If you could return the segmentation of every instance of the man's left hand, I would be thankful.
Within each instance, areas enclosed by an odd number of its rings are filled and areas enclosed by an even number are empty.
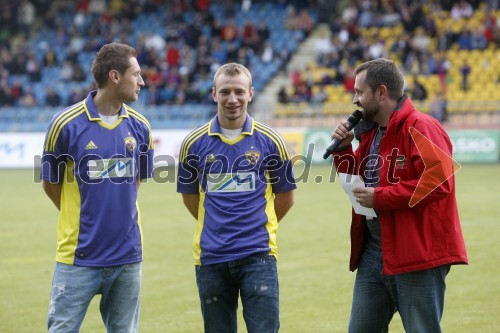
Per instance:
[[[356,200],[361,206],[369,208],[374,208],[374,196],[375,188],[371,187],[358,187],[353,189],[353,193],[356,198]]]

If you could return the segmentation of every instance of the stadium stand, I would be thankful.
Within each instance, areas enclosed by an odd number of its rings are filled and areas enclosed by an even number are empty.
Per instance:
[[[274,122],[274,126],[304,123],[309,125],[324,124],[333,116],[344,116],[352,112],[352,78],[348,75],[358,63],[378,57],[388,57],[396,61],[405,71],[407,91],[421,111],[439,115],[437,108],[439,100],[449,116],[441,119],[450,125],[500,127],[500,96],[497,92],[500,87],[500,55],[497,48],[500,43],[500,12],[497,2],[487,1],[458,1],[444,2],[428,1],[414,2],[396,1],[393,6],[383,6],[384,2],[353,1],[345,7],[339,17],[328,25],[320,24],[317,28],[323,31],[316,36],[316,55],[298,75],[304,76],[298,83],[292,77],[283,89],[288,95],[280,94],[281,101],[275,109],[275,117],[286,121]],[[303,117],[312,113],[303,111],[312,109],[320,121],[293,121],[293,117]],[[426,96],[421,98],[416,97],[412,78],[421,83]],[[320,105],[312,103],[316,94],[323,89],[327,94],[326,100]]]
[[[352,99],[353,77],[349,75],[358,63],[381,56],[393,58],[404,69],[407,79],[407,91],[413,98],[413,78],[423,86],[427,97],[414,102],[420,110],[438,115],[447,110],[447,124],[461,126],[500,126],[500,66],[498,47],[500,43],[500,12],[497,1],[432,1],[316,1],[294,0],[265,1],[179,0],[166,2],[154,0],[86,0],[68,1],[25,0],[17,2],[0,2],[0,131],[44,131],[55,112],[84,98],[93,85],[89,70],[94,53],[105,43],[120,40],[137,48],[143,73],[147,86],[133,105],[147,116],[155,129],[190,128],[208,120],[215,111],[210,96],[212,74],[220,64],[229,61],[237,61],[247,65],[252,72],[257,94],[250,111],[258,118],[276,126],[330,127],[353,110]]]
[[[44,131],[55,112],[82,99],[94,86],[89,70],[94,53],[104,44],[113,41],[124,42],[136,47],[146,86],[141,92],[140,99],[133,104],[151,120],[153,128],[189,128],[208,120],[214,112],[213,102],[210,97],[213,74],[220,64],[230,61],[237,61],[246,64],[253,73],[253,85],[258,93],[283,68],[300,43],[314,27],[318,14],[314,8],[304,8],[305,1],[246,1],[242,4],[223,1],[183,1],[167,2],[151,0],[141,1],[100,0],[56,1],[20,1],[0,3],[2,15],[0,39],[0,131]]]

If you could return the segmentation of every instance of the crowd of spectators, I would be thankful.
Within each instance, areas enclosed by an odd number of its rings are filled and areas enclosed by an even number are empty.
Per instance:
[[[317,67],[334,69],[334,75],[323,75],[319,81],[311,78],[311,68],[295,69],[290,72],[290,89],[283,87],[277,97],[282,102],[310,102],[314,99],[313,86],[334,85],[343,85],[347,93],[353,93],[353,68],[357,63],[381,57],[390,57],[398,61],[402,66],[405,74],[412,76],[437,74],[440,81],[440,99],[445,98],[449,69],[451,65],[445,51],[454,48],[461,50],[483,50],[492,45],[497,48],[500,44],[500,21],[491,13],[499,7],[499,1],[461,0],[436,1],[416,0],[398,0],[390,1],[368,0],[355,0],[349,2],[340,14],[331,20],[329,33],[318,39],[316,47]],[[436,18],[445,17],[445,12],[453,20],[468,20],[478,11],[485,13],[479,25],[473,29],[467,24],[457,31],[452,24],[439,30]],[[403,29],[392,31],[400,31],[400,35],[383,38],[374,31],[372,35],[361,33],[368,28],[399,27]],[[407,87],[409,93],[418,99],[423,100],[429,98],[425,89],[416,78]],[[469,90],[468,76],[471,70],[470,66],[465,62],[460,69],[462,76],[462,90]],[[322,94],[321,89],[314,89]]]
[[[252,69],[255,60],[265,64],[278,60],[286,64],[290,55],[287,49],[275,50],[270,40],[271,32],[264,19],[235,22],[235,12],[251,10],[252,1],[180,0],[166,2],[157,0],[80,0],[72,1],[23,0],[0,2],[0,106],[68,105],[83,99],[87,92],[94,88],[90,72],[90,59],[103,44],[114,41],[127,43],[136,48],[146,86],[141,93],[140,101],[148,105],[196,103],[210,103],[211,77],[221,64],[231,61],[236,61]],[[276,3],[286,11],[286,28],[301,30],[305,37],[313,28],[314,24],[305,7],[305,1],[293,1],[281,0]],[[224,11],[223,20],[209,8],[214,3],[220,4]],[[54,86],[39,94],[34,94],[33,86]],[[148,22],[155,14],[161,20]],[[65,85],[64,94],[57,87],[61,84]]]

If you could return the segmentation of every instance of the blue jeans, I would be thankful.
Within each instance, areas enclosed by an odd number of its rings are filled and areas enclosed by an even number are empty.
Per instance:
[[[196,266],[196,278],[198,287],[205,332],[210,333],[237,333],[237,317],[238,297],[240,293],[243,309],[243,315],[248,333],[274,333],[279,331],[279,290],[276,261],[274,256],[266,254],[257,254],[243,259],[223,263],[201,266]]]
[[[440,322],[444,308],[445,282],[446,276],[450,269],[450,265],[445,265],[429,269],[390,276],[382,274],[382,254],[380,250],[368,246],[363,252],[357,272],[355,282],[352,306],[348,333],[357,333],[368,332],[372,333],[388,332],[389,324],[395,311],[399,311],[405,331],[409,333],[441,333]]]
[[[48,329],[49,333],[62,332],[67,333],[78,332],[82,323],[90,302],[96,294],[101,294],[100,312],[108,333],[137,332],[138,328],[140,295],[141,273],[142,263],[138,263],[119,266],[102,268],[82,267],[56,263],[55,268],[48,315]]]

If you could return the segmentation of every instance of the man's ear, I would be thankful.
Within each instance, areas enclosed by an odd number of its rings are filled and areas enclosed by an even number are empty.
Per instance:
[[[386,100],[384,99],[388,98],[388,91],[386,86],[385,85],[381,85],[378,87],[379,91],[379,100]]]
[[[120,75],[117,70],[111,70],[108,74],[110,79],[113,83],[117,83],[119,79]]]

